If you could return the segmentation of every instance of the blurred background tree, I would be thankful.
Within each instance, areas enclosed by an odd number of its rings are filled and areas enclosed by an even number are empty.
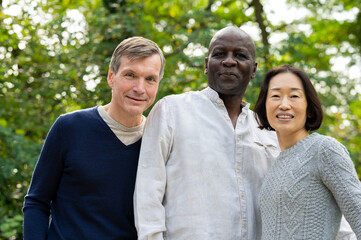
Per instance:
[[[147,0],[0,0],[0,97],[1,101],[0,116],[0,239],[22,239],[22,209],[23,198],[29,185],[31,175],[45,137],[51,125],[60,114],[74,110],[104,104],[110,101],[111,92],[106,81],[108,66],[112,52],[119,42],[128,37],[136,35],[150,38],[159,44],[166,57],[165,75],[160,85],[157,100],[167,95],[202,89],[208,84],[204,74],[204,59],[210,39],[217,30],[228,25],[236,25],[248,32],[256,42],[259,66],[257,76],[250,84],[245,99],[253,105],[257,97],[261,80],[268,69],[286,63],[292,64],[305,70],[310,76],[315,85],[324,105],[326,116],[321,132],[335,137],[348,147],[360,177],[361,168],[361,6],[358,0],[287,0],[287,5],[265,0],[232,1],[228,0],[159,0],[155,1]]]

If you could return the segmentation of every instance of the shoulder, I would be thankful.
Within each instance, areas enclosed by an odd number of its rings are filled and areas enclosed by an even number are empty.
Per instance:
[[[326,154],[336,153],[341,154],[348,154],[348,152],[345,146],[333,137],[319,134],[317,134],[316,137],[316,142],[319,143],[320,149],[320,151]]]
[[[347,163],[348,164],[352,165],[353,164],[348,151],[344,145],[339,142],[339,141],[332,137],[319,134],[318,134],[317,138],[315,142],[315,146],[317,143],[318,145],[320,160],[323,164],[325,164],[329,166],[333,166],[342,164],[342,165]]]
[[[89,116],[94,115],[97,111],[98,106],[95,107],[94,107],[83,109],[77,110],[70,112],[62,114],[61,117],[67,117],[69,118],[74,117]]]
[[[260,129],[255,117],[255,113],[251,110],[248,110],[248,121],[250,128],[254,133],[255,138],[257,142],[262,143],[262,145],[271,146],[278,148],[278,143],[277,136],[275,132],[275,131],[268,130],[264,129]]]
[[[97,111],[97,105],[96,107],[86,108],[87,109],[76,110],[71,112],[65,113],[59,116],[59,118],[67,119],[76,118],[81,118],[88,117],[96,115]]]
[[[162,100],[165,101],[173,103],[183,102],[189,100],[202,97],[199,91],[190,91],[185,93],[169,95],[163,98]]]
[[[86,109],[76,110],[71,112],[65,113],[59,116],[55,123],[56,124],[61,124],[72,125],[76,123],[83,123],[89,120],[96,118],[98,118],[99,115],[97,111],[97,106],[95,107],[88,108]]]
[[[166,96],[161,99],[155,104],[153,108],[157,109],[158,108],[162,108],[166,106],[170,108],[171,109],[184,106],[184,104],[195,104],[200,101],[196,101],[202,98],[202,96],[199,91],[191,91],[189,92],[178,94],[174,94]]]

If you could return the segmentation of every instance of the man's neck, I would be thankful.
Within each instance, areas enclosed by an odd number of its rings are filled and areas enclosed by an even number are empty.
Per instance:
[[[220,93],[220,97],[223,101],[227,110],[229,116],[232,122],[234,128],[235,128],[239,114],[242,112],[242,101],[243,97],[241,96],[237,96],[221,95]]]
[[[132,115],[122,116],[125,115],[118,112],[120,111],[115,111],[117,110],[113,108],[111,104],[104,105],[104,107],[105,110],[109,115],[111,117],[116,121],[126,127],[134,127],[139,125],[142,123],[143,119],[142,115]]]

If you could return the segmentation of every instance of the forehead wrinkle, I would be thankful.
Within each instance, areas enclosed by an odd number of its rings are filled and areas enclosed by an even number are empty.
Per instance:
[[[216,50],[220,49],[223,50],[227,48],[228,47],[227,44],[225,44],[219,43],[221,44],[217,44],[213,47],[213,51]],[[240,50],[249,52],[249,49],[247,47],[241,46],[239,46],[235,48],[234,51],[240,51]]]

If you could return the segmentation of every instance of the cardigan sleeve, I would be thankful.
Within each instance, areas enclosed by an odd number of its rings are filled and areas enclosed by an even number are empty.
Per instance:
[[[62,148],[63,144],[61,134],[61,117],[59,117],[52,126],[46,138],[38,160],[33,173],[30,186],[26,195],[25,198],[23,210],[24,217],[23,228],[24,240],[37,239],[35,240],[47,239],[47,235],[49,223],[50,207],[51,202],[56,194],[58,184],[60,180],[63,171],[62,156]]]
[[[171,149],[172,144],[170,120],[172,116],[168,108],[165,99],[161,99],[154,107],[148,117],[147,120],[143,137],[138,166],[134,199],[134,205],[135,223],[138,233],[138,239],[143,240],[159,240],[163,239],[163,233],[166,229],[165,224],[165,210],[163,204],[163,199],[165,194],[166,182],[166,165]]]
[[[321,144],[320,155],[322,165],[320,170],[322,179],[324,183],[332,193],[336,200],[344,216],[351,226],[352,229],[355,233],[358,239],[361,239],[361,183],[358,177],[353,163],[346,148],[334,138],[327,137]]]

